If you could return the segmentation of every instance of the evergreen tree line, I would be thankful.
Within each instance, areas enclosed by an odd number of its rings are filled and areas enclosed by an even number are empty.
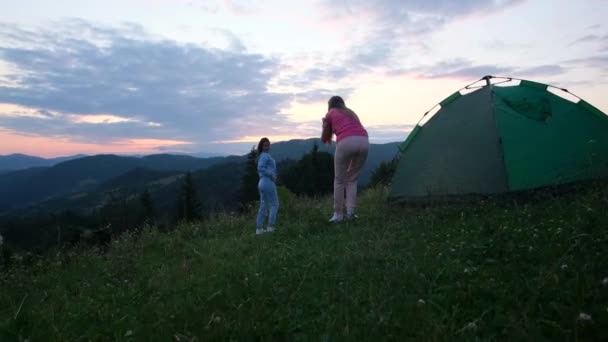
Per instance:
[[[128,231],[138,232],[147,225],[154,226],[164,230],[174,226],[178,222],[199,220],[203,217],[202,208],[195,182],[191,173],[186,173],[180,180],[178,189],[174,202],[174,213],[161,213],[155,204],[149,191],[145,188],[140,194],[128,194],[118,190],[108,193],[105,203],[91,213],[82,213],[67,209],[60,212],[48,215],[32,215],[21,217],[0,217],[0,234],[3,239],[3,243],[0,247],[0,266],[10,264],[10,257],[15,250],[28,251],[35,254],[40,254],[53,249],[59,250],[80,243],[102,246],[107,246],[112,238]]]
[[[315,197],[327,195],[333,191],[333,183],[334,173],[333,156],[329,153],[319,151],[318,145],[315,144],[310,152],[306,154],[298,161],[288,160],[280,162],[277,167],[279,172],[277,182],[277,186],[283,186],[296,195],[303,196]],[[257,186],[259,178],[257,171],[257,152],[254,145],[247,156],[246,171],[241,183],[240,202],[242,207],[247,207],[259,199],[259,195]]]

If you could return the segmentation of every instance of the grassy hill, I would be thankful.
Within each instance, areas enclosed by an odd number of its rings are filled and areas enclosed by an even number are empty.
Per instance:
[[[314,200],[298,199],[282,190],[277,233],[254,237],[253,212],[240,216],[223,214],[200,223],[183,225],[166,234],[151,228],[140,235],[128,234],[115,239],[106,254],[85,247],[60,253],[48,259],[25,258],[9,270],[0,273],[0,341],[115,340],[119,341],[300,340],[426,340],[608,340],[608,194],[608,185],[602,184],[557,197],[545,191],[528,200],[481,200],[468,203],[410,207],[387,205],[385,190],[372,190],[362,193],[358,221],[335,225],[326,223],[331,213],[331,199]]]

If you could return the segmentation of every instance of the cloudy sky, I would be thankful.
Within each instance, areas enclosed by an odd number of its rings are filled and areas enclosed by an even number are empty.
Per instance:
[[[267,135],[273,141],[320,136],[320,118],[326,113],[326,101],[333,94],[343,95],[349,107],[357,111],[375,143],[402,141],[423,113],[452,93],[487,74],[517,77],[564,87],[608,113],[608,0],[529,0],[311,0],[307,1],[187,0],[50,0],[0,1],[0,154],[25,153],[49,157],[79,153],[118,153],[207,152],[245,154],[252,143]]]

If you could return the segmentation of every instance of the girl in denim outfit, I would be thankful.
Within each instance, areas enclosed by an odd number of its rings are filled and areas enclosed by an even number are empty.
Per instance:
[[[260,206],[257,217],[256,224],[256,236],[268,232],[273,232],[276,221],[276,217],[279,205],[276,187],[275,183],[277,178],[276,162],[268,152],[270,148],[270,142],[268,138],[264,137],[260,141],[257,148],[258,156],[257,170],[259,175],[258,187],[260,195]],[[268,210],[268,225],[266,229],[263,228],[265,217]]]

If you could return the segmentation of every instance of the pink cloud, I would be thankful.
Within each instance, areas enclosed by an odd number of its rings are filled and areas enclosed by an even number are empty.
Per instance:
[[[189,142],[177,140],[171,140],[140,138],[119,140],[113,141],[108,144],[100,144],[75,142],[68,138],[64,137],[27,136],[12,131],[4,130],[0,130],[0,154],[5,154],[20,153],[45,157],[53,157],[77,154],[100,154],[104,153],[125,154],[140,154],[159,153],[160,148],[172,147],[179,148],[189,144]]]

